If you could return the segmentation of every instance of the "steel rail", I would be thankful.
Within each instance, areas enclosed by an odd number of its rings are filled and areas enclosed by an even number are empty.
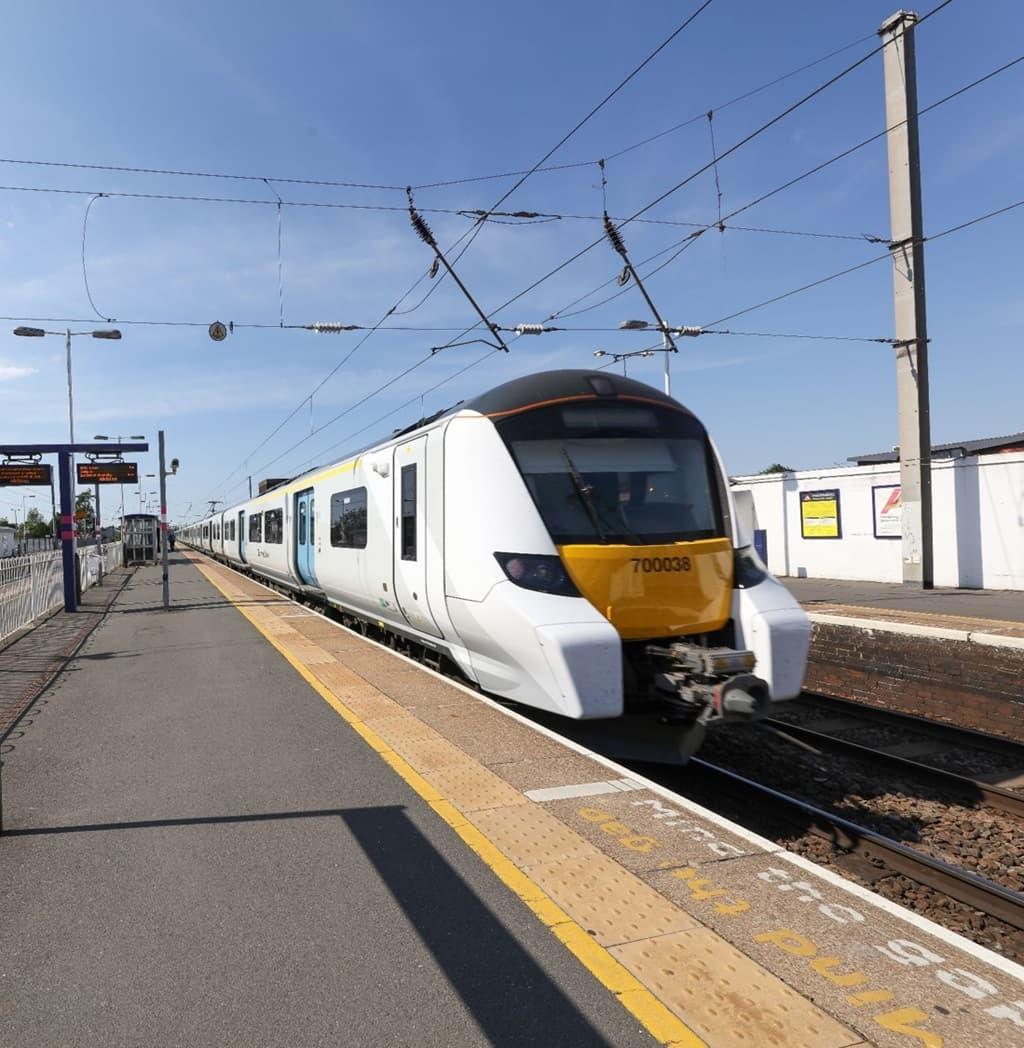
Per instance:
[[[779,732],[820,747],[866,759],[874,760],[908,772],[917,778],[968,799],[980,798],[986,807],[1024,819],[1024,794],[926,764],[880,749],[868,746],[802,726],[766,717],[761,723],[774,728]]]
[[[1024,895],[1006,888],[921,852],[806,802],[698,758],[691,758],[688,767],[695,770],[719,791],[723,789],[768,807],[783,818],[830,842],[837,852],[853,852],[883,864],[890,869],[1016,928],[1024,931]]]
[[[813,692],[804,692],[797,698],[789,701],[786,705],[794,704],[804,709],[814,709],[814,704],[823,701],[836,707],[839,715],[848,715],[853,719],[868,723],[873,722],[916,731],[960,746],[964,745],[1024,761],[1024,743],[971,728],[947,723],[899,711],[883,709],[852,700]],[[818,708],[818,712],[822,717],[826,713]]]

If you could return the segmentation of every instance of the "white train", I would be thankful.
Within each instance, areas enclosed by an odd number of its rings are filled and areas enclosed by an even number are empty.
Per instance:
[[[725,473],[702,423],[679,403],[646,384],[607,373],[575,370],[541,373],[512,381],[336,463],[283,482],[265,493],[178,530],[182,542],[341,611],[347,622],[371,626],[433,658],[446,655],[466,677],[494,696],[575,718],[612,718],[633,710],[662,710],[687,754],[698,746],[709,720],[760,717],[772,702],[795,697],[802,687],[810,634],[809,620],[787,590],[767,572],[738,528]]]

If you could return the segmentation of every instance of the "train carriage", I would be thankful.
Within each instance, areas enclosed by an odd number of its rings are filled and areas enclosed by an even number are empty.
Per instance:
[[[737,526],[724,470],[702,422],[678,402],[643,383],[599,371],[556,371],[516,379],[339,462],[301,476],[182,530],[183,541],[435,653],[444,653],[479,687],[499,697],[575,718],[615,717],[637,710],[660,710],[687,754],[698,745],[709,720],[758,718],[774,702],[795,696],[801,689],[809,642],[810,622],[786,589],[769,575]]]

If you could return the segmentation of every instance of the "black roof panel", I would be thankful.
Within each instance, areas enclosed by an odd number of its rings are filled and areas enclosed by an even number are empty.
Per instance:
[[[488,415],[524,408],[540,402],[578,396],[596,396],[601,388],[611,389],[611,396],[641,397],[664,404],[678,410],[682,407],[678,402],[650,385],[603,370],[559,370],[536,373],[511,380],[459,405],[457,410],[471,410]]]

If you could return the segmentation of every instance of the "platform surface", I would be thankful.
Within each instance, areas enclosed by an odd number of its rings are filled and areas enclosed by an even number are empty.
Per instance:
[[[1007,621],[1024,623],[1024,593],[1017,591],[940,588],[929,590],[902,584],[859,581],[784,577],[779,579],[802,604],[841,604]]]
[[[972,632],[982,632],[1012,637],[1024,637],[1024,592],[936,588],[931,590],[897,584],[823,579],[787,578],[780,579],[809,613],[837,615],[928,626]]]
[[[183,561],[173,565],[175,611],[156,610],[161,594],[159,569],[138,569],[111,613],[47,693],[47,703],[4,759],[5,836],[0,838],[0,1040],[5,1048],[148,1046],[467,1045],[489,1044],[650,1045],[655,1041],[492,874],[417,794],[392,772],[223,597]],[[255,611],[269,600],[261,593],[247,603]]]
[[[869,895],[701,809],[562,744],[512,715],[207,559],[173,565],[177,610],[159,612],[159,572],[141,569],[52,692],[46,710],[7,755],[0,909],[0,993],[6,1044],[310,1045],[315,1044],[646,1044],[766,1046],[1019,1045],[1024,1031],[1024,970]]]

